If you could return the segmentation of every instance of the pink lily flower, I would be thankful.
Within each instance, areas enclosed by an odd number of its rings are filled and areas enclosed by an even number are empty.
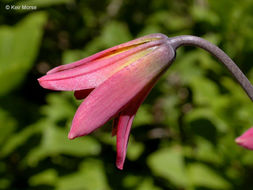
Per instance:
[[[74,91],[75,97],[78,99],[86,98],[79,107],[74,117],[68,138],[71,139],[89,134],[106,123],[110,119],[114,118],[113,135],[117,134],[117,155],[116,164],[119,169],[123,169],[130,130],[133,120],[138,109],[160,76],[169,66],[176,53],[168,43],[168,37],[162,34],[152,34],[108,49],[91,56],[70,64],[60,66],[51,70],[44,76],[38,79],[41,86],[45,88],[55,90]]]
[[[248,95],[253,101],[253,88],[251,84],[234,62],[220,49],[216,46],[203,39],[193,36],[181,36],[170,38],[162,34],[151,34],[108,49],[91,56],[70,64],[60,66],[51,70],[44,76],[38,79],[41,86],[45,88],[54,90],[73,91],[76,98],[81,99],[87,98],[81,104],[75,114],[68,137],[70,139],[86,135],[92,132],[114,117],[113,131],[113,135],[117,134],[117,153],[116,164],[119,169],[123,169],[131,126],[136,113],[139,107],[159,78],[167,69],[171,64],[175,57],[175,52],[178,47],[185,45],[197,46],[206,50],[213,55],[226,66]]]
[[[253,127],[249,129],[240,136],[241,137],[236,138],[236,140],[235,140],[237,144],[241,146],[250,150],[253,150]]]

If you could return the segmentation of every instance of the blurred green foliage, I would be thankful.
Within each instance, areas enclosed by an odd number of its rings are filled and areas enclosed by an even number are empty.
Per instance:
[[[84,1],[66,0],[49,1],[43,0],[1,0],[0,5],[0,124],[0,189],[20,190],[24,189],[93,190],[125,189],[150,190],[172,189],[183,190],[208,190],[212,189],[251,190],[253,174],[253,153],[236,145],[234,139],[253,124],[253,109],[251,101],[221,64],[207,53],[199,49],[190,47],[178,49],[176,61],[157,84],[138,112],[133,126],[124,171],[118,171],[115,166],[115,138],[111,138],[110,123],[88,136],[69,141],[67,137],[72,118],[80,102],[75,100],[72,92],[53,92],[41,88],[35,79],[45,74],[47,70],[61,64],[69,63],[104,49],[146,34],[159,32],[171,36],[186,34],[201,36],[222,48],[238,65],[253,82],[253,0],[222,0],[218,1],[200,0],[175,1],[171,0],[139,0],[135,1],[111,0],[100,1],[88,0]],[[37,6],[37,10],[6,10],[5,5],[30,5]]]

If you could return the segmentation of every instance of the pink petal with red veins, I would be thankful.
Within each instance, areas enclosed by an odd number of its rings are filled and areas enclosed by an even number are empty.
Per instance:
[[[136,60],[149,52],[150,49],[163,43],[165,40],[159,40],[155,39],[157,40],[141,43],[136,45],[132,43],[132,46],[123,46],[123,48],[119,48],[123,45],[115,46],[120,49],[114,49],[114,51],[104,50],[108,53],[102,55],[99,57],[95,56],[98,54],[93,55],[97,58],[95,59],[90,56],[82,65],[80,62],[76,63],[69,64],[64,66],[59,66],[64,68],[60,69],[55,68],[55,70],[44,76],[38,79],[41,86],[48,89],[57,90],[67,90],[67,91],[88,89],[97,87],[108,78],[121,69],[131,63],[132,60]],[[89,62],[85,62],[88,60],[90,60]]]
[[[243,147],[248,149],[253,150],[253,127],[252,127],[235,140],[237,144]]]
[[[153,48],[152,52],[132,63],[113,75],[109,78],[103,83],[93,90],[87,98],[83,102],[79,107],[75,115],[73,120],[71,129],[69,133],[69,138],[73,139],[79,136],[83,136],[90,133],[104,124],[114,116],[116,115],[127,106],[128,103],[150,83],[158,77],[167,69],[174,57],[174,51],[171,47],[166,44]]]

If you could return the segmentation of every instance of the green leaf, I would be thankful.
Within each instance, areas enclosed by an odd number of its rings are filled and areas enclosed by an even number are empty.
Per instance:
[[[10,137],[16,128],[17,126],[17,121],[12,117],[5,111],[1,109],[0,110],[0,132],[1,130],[0,137],[0,141],[1,147],[3,143],[6,142],[7,139],[10,138]]]
[[[192,82],[191,84],[193,91],[194,101],[195,103],[203,105],[201,104],[207,105],[211,103],[216,100],[216,98],[218,95],[218,89],[216,84],[210,80],[203,77],[199,78],[196,77]]]
[[[70,155],[75,156],[80,156],[95,155],[99,154],[99,153],[101,149],[100,144],[93,138],[88,136],[86,137],[80,138],[73,140],[72,141],[67,138],[68,131],[66,129],[62,129],[54,126],[49,123],[44,122],[43,126],[44,125],[48,125],[43,129],[43,137],[40,146],[32,150],[27,156],[27,162],[32,166],[36,165],[38,162],[46,157],[54,156],[62,154]]]
[[[134,160],[138,159],[141,154],[142,154],[145,148],[143,144],[135,141],[134,140],[132,137],[129,141],[127,154],[127,158],[133,161]]]
[[[181,150],[175,147],[176,148],[168,148],[159,150],[149,156],[147,162],[152,171],[155,175],[163,177],[168,180],[173,184],[179,187],[183,187],[187,186],[188,182],[186,174],[184,162],[183,157]]]
[[[43,31],[42,28],[45,23],[47,18],[45,13],[40,12],[36,12],[28,16],[15,26],[11,27],[3,26],[0,27],[0,86],[1,84],[0,92],[0,96],[6,94],[11,90],[19,85],[24,79],[27,73],[31,68],[33,64],[37,54],[39,47]]]
[[[130,33],[126,24],[120,22],[114,21],[112,21],[105,25],[105,26],[102,31],[101,37],[102,41],[105,45],[109,47],[114,46],[118,44],[123,43],[128,41],[132,38]],[[117,34],[117,37],[115,37],[115,34]]]
[[[28,139],[29,138],[34,134],[40,131],[39,126],[36,122],[34,125],[28,126],[20,132],[12,135],[8,140],[7,140],[2,148],[0,156],[3,157],[7,156],[8,155],[14,151],[19,147],[23,145]]]
[[[162,189],[155,186],[153,181],[152,178],[145,178],[145,179],[141,181],[136,189],[137,190],[160,190]]]
[[[156,187],[152,178],[148,177],[139,176],[130,174],[128,174],[123,180],[123,186],[128,189],[146,190],[160,190],[160,188]]]
[[[67,130],[54,127],[49,127],[46,131],[44,137],[42,141],[42,145],[44,148],[45,152],[53,154],[65,153],[66,154],[81,156],[88,155],[97,155],[100,151],[100,145],[96,140],[89,136],[70,141],[67,137]]]
[[[29,180],[29,184],[31,184],[31,186],[44,185],[50,185],[54,186],[56,181],[58,177],[56,170],[52,169],[47,169],[49,170],[46,170],[37,174],[32,176]]]
[[[200,6],[200,5],[198,6],[192,6],[191,11],[191,13],[194,19],[200,22],[207,22],[209,24],[216,26],[219,24],[220,20],[219,16],[216,13],[204,6]]]
[[[108,182],[107,182],[105,173],[103,165],[101,161],[93,159],[88,159],[81,164],[79,170],[73,174],[67,175],[63,177],[62,177],[58,180],[56,190],[75,190],[79,189],[90,190],[109,190]]]
[[[191,182],[195,187],[204,187],[214,189],[230,189],[231,187],[231,185],[221,176],[217,172],[206,166],[202,164],[198,163],[194,163],[187,166],[188,175]]]
[[[161,24],[167,28],[168,30],[172,31],[176,31],[183,30],[188,28],[192,25],[192,21],[190,19],[179,14],[173,13],[169,11],[159,11],[157,12],[156,12],[152,15],[148,18],[150,18],[147,22],[152,24],[155,23]],[[165,18],[167,19],[164,19]]]
[[[0,181],[0,189],[8,189],[9,185],[10,187],[11,181],[10,180],[5,178],[1,178]]]
[[[107,23],[103,28],[100,35],[96,38],[91,41],[90,43],[86,44],[84,51],[85,52],[84,55],[87,56],[91,55],[99,51],[99,50],[103,50],[111,47],[128,41],[132,39],[131,34],[128,29],[127,25],[123,23],[115,21],[110,21],[112,22]],[[117,34],[117,37],[115,37],[115,34]]]
[[[63,63],[64,64],[66,64],[74,62],[81,59],[85,57],[84,52],[80,50],[67,50],[69,51],[65,51],[63,54],[63,59],[62,57]]]
[[[73,102],[71,96],[73,96],[71,92],[71,95],[70,92],[65,92],[61,93],[52,93],[47,96],[47,102],[49,103],[41,108],[41,112],[51,121],[57,123],[55,122],[60,121],[64,119],[72,119],[72,118],[74,115],[76,108],[74,105],[74,100]]]
[[[198,107],[198,108],[191,110],[184,119],[186,123],[193,126],[194,128],[194,122],[200,120],[205,119],[213,122],[213,123],[217,129],[221,132],[226,132],[228,129],[228,123],[222,120],[222,118],[211,109],[207,107],[207,108]],[[205,127],[204,125],[203,127]]]
[[[182,53],[179,48],[179,50],[176,52],[178,53],[177,58],[177,63],[172,66],[169,70],[170,73],[176,75],[180,75],[180,81],[181,79],[183,83],[188,84],[192,82],[196,77],[202,77],[204,74],[204,70],[202,69],[196,64],[200,59],[203,55],[198,51],[193,51],[186,54],[184,52],[183,56]]]
[[[134,120],[133,125],[134,126],[138,126],[152,123],[153,121],[153,116],[151,112],[151,107],[149,105],[145,104],[144,104],[139,108]]]
[[[217,164],[221,165],[223,163],[222,156],[218,151],[216,146],[211,143],[207,140],[201,137],[197,137],[199,138],[194,138],[196,139],[195,141],[196,145],[195,147],[191,147],[191,150],[189,154],[186,155],[190,157],[192,157],[191,158],[210,163]]]

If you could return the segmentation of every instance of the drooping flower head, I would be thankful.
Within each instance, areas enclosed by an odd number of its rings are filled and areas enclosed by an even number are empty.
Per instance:
[[[251,84],[234,62],[220,49],[216,46],[201,38],[193,36],[181,36],[170,38],[162,34],[152,34],[137,39],[108,49],[91,56],[70,64],[60,66],[51,70],[44,76],[38,79],[41,86],[45,88],[54,90],[73,91],[76,98],[84,100],[79,107],[74,117],[68,138],[71,139],[89,134],[106,123],[106,122],[114,118],[113,135],[117,134],[117,155],[116,164],[119,169],[123,169],[130,130],[135,115],[139,107],[163,72],[165,72],[175,58],[175,52],[178,47],[185,45],[197,46],[206,50],[213,55],[226,66],[248,95],[253,101],[253,88]]]
[[[160,76],[167,69],[174,58],[175,52],[168,42],[168,37],[162,34],[151,34],[123,44],[113,47],[81,60],[70,64],[57,67],[51,70],[44,76],[38,79],[41,86],[45,88],[55,90],[74,91],[76,99],[86,98],[79,107],[74,117],[68,137],[71,139],[89,134],[106,123],[110,119],[114,118],[113,135],[117,133],[117,157],[116,164],[118,168],[122,169],[126,154],[127,144],[132,123],[137,110]]]

